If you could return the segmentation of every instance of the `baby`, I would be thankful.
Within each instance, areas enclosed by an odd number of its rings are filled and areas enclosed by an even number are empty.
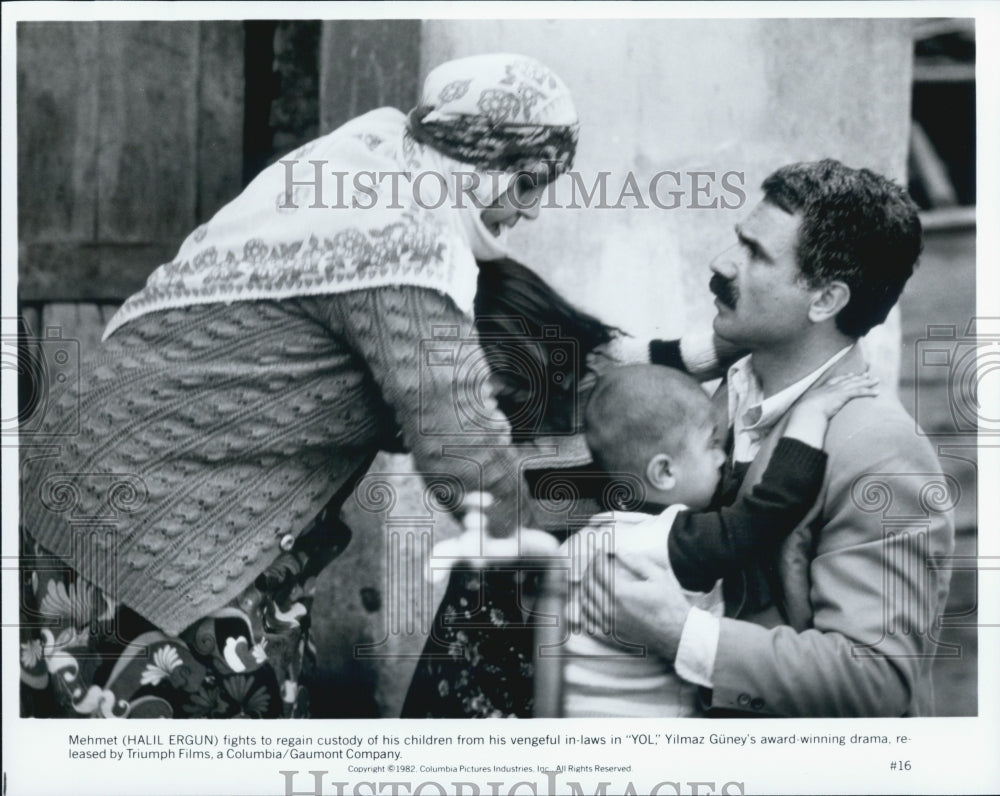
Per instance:
[[[565,647],[564,713],[576,717],[656,717],[697,715],[696,686],[681,679],[667,662],[617,638],[613,627],[589,627],[582,613],[582,583],[591,567],[605,564],[604,552],[624,550],[645,552],[675,575],[690,603],[720,616],[723,609],[721,578],[772,552],[803,519],[819,495],[827,461],[822,447],[829,420],[851,398],[877,394],[876,379],[866,374],[837,377],[806,394],[793,409],[760,483],[730,507],[706,511],[718,489],[726,457],[711,403],[698,383],[679,371],[655,365],[633,365],[603,372],[586,407],[586,435],[594,461],[609,477],[608,495],[627,494],[616,509],[593,516],[588,526],[568,539],[563,548],[572,561],[567,616],[570,634]]]

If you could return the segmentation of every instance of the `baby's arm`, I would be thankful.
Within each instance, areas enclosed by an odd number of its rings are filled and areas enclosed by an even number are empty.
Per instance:
[[[825,472],[826,454],[821,450],[830,418],[848,401],[856,397],[877,395],[876,379],[867,374],[836,377],[808,393],[791,411],[785,431],[774,450],[760,483],[731,506],[704,512],[682,511],[676,517],[668,538],[668,550],[671,566],[682,586],[688,590],[708,591],[718,579],[744,568],[750,561],[775,549],[806,515],[818,496]]]

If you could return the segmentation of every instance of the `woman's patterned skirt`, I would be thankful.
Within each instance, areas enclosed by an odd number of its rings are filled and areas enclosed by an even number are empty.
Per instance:
[[[309,713],[308,686],[315,672],[315,649],[309,637],[309,620],[317,574],[347,546],[351,533],[330,507],[239,596],[173,637],[80,578],[68,566],[37,547],[30,538],[30,529],[23,529],[20,662],[22,717],[156,718],[308,717]]]

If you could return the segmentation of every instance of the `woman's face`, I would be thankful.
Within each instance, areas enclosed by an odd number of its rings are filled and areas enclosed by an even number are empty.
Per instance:
[[[531,220],[537,217],[546,186],[527,176],[522,176],[513,181],[507,191],[498,198],[492,205],[481,212],[481,219],[491,234],[498,237],[504,226],[513,227],[521,217]]]

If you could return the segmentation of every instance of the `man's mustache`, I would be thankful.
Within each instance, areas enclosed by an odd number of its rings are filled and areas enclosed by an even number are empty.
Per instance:
[[[738,292],[731,280],[714,273],[711,277],[709,285],[710,291],[726,306],[731,309],[735,308],[738,296]]]

